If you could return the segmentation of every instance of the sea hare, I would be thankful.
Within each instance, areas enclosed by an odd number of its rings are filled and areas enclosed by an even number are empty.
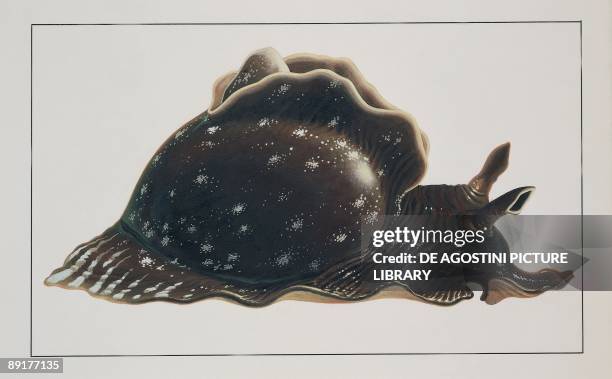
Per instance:
[[[214,85],[211,106],[172,134],[150,160],[137,184],[126,209],[118,221],[100,235],[77,247],[46,280],[45,284],[87,290],[90,294],[121,302],[138,303],[154,300],[166,300],[184,303],[217,296],[251,306],[264,306],[292,292],[310,300],[353,301],[385,295],[410,297],[436,304],[449,305],[474,296],[467,283],[477,283],[483,290],[483,299],[492,304],[508,296],[530,296],[564,285],[571,275],[551,270],[527,273],[510,264],[434,266],[430,281],[373,281],[372,249],[362,247],[361,224],[379,227],[383,215],[427,216],[445,228],[488,226],[490,243],[500,250],[508,249],[503,237],[492,224],[504,213],[518,213],[532,192],[534,187],[517,188],[490,202],[488,195],[492,185],[508,165],[509,143],[497,147],[488,157],[481,171],[465,185],[418,185],[427,168],[428,140],[411,115],[387,103],[349,60],[301,53],[284,58],[271,48],[253,52],[238,71],[222,76]]]

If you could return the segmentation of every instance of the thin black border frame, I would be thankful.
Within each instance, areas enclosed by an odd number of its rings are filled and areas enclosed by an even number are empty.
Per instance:
[[[268,353],[246,354],[98,354],[68,355],[33,355],[33,63],[33,35],[35,27],[48,26],[62,27],[71,26],[230,26],[293,25],[409,25],[432,24],[548,24],[575,23],[579,24],[580,82],[580,165],[581,243],[581,254],[584,262],[584,200],[583,139],[583,36],[582,19],[578,20],[535,20],[513,21],[368,21],[346,22],[222,22],[148,23],[30,23],[30,30],[30,337],[30,358],[81,357],[234,357],[273,356],[428,356],[451,355],[572,355],[585,353],[584,318],[584,266],[581,264],[581,350],[574,352],[449,352],[432,353],[424,352],[400,353]]]

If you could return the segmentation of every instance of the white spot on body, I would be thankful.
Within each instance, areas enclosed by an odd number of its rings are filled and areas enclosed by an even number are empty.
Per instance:
[[[56,284],[66,279],[76,272],[84,265],[91,254],[97,252],[99,248],[109,241],[113,239],[117,234],[116,234],[107,239],[100,240],[95,246],[91,247],[91,243],[86,245],[87,249],[76,261],[72,266],[68,268],[51,275],[44,281],[50,285]],[[76,256],[76,252],[70,255],[73,257]],[[82,251],[82,249],[78,251]]]
[[[150,267],[155,263],[153,259],[152,259],[148,256],[144,256],[139,262],[139,264],[143,267]]]
[[[276,265],[280,267],[283,267],[289,264],[290,260],[290,254],[288,253],[283,253],[283,254],[277,257],[275,261]]]
[[[365,203],[366,199],[364,195],[362,194],[353,202],[353,206],[358,209],[363,207]]]
[[[268,126],[270,125],[270,121],[269,118],[266,117],[259,120],[257,124],[260,127]]]
[[[163,246],[167,246],[170,240],[171,239],[167,236],[164,236],[161,241],[161,245]]]
[[[55,284],[60,282],[66,279],[74,273],[71,269],[65,269],[61,271],[56,273],[49,276],[45,281],[48,284]]]
[[[155,294],[154,297],[158,298],[163,297],[169,297],[169,293],[173,290],[175,289],[182,284],[182,282],[178,282],[177,284],[171,285],[167,287],[163,290]]]
[[[299,138],[301,138],[305,137],[308,131],[306,129],[301,128],[297,129],[291,134]]]
[[[138,286],[138,285],[142,280],[148,276],[148,274],[147,274],[142,277],[141,278],[134,281],[128,285],[128,287],[113,295],[112,298],[118,300],[122,299],[127,293],[131,292],[134,287]],[[136,295],[139,296],[141,295]],[[135,298],[137,297],[132,297]]]
[[[246,205],[243,203],[238,203],[232,207],[231,212],[233,215],[237,215],[242,214],[245,210],[246,209]]]
[[[313,158],[312,158],[305,162],[305,167],[311,171],[313,171],[319,167],[319,162],[318,162]]]
[[[378,212],[374,211],[372,211],[367,214],[364,221],[369,224],[374,224],[378,218]]]
[[[207,175],[199,174],[194,181],[195,183],[200,184],[204,184],[208,183],[208,177]]]
[[[328,125],[328,127],[332,128],[336,127],[339,123],[339,116],[336,116],[330,120],[327,125]]]
[[[126,272],[118,279],[112,282],[103,290],[101,294],[104,295],[110,295],[119,284],[121,284],[132,270],[131,269]]]
[[[160,282],[158,283],[152,287],[147,288],[142,292],[146,293],[149,293],[157,290],[163,283],[164,282]]]
[[[337,139],[336,144],[339,148],[346,148],[348,146],[347,141],[343,140],[338,140]]]
[[[132,290],[128,289],[124,289],[117,293],[112,296],[113,299],[117,300],[121,300],[125,295],[126,294]]]
[[[139,279],[138,279],[134,281],[128,285],[128,288],[133,288],[140,284],[140,282],[148,276],[148,274],[145,274],[144,276]]]
[[[211,135],[215,134],[220,128],[219,126],[213,126],[208,128],[207,129],[207,133]]]
[[[302,229],[303,227],[303,219],[301,218],[295,218],[290,221],[290,229],[294,231],[298,231]]]
[[[235,80],[237,84],[247,83],[250,78],[252,77],[253,73],[250,71],[244,71],[240,73],[239,73],[236,78]]]
[[[269,157],[267,164],[268,167],[273,167],[277,165],[282,162],[283,157],[282,156],[278,154],[275,154]]]
[[[317,259],[311,262],[310,262],[308,266],[310,270],[315,271],[319,269],[320,265],[320,261],[321,260]]]
[[[205,141],[200,144],[201,147],[211,148],[215,146],[215,143],[212,141]]]
[[[280,94],[284,94],[288,92],[291,87],[291,85],[286,83],[282,84],[281,84],[278,90],[279,95]]]

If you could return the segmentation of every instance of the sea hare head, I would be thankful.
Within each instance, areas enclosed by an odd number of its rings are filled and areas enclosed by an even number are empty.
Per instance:
[[[50,285],[86,289],[89,293],[119,301],[135,303],[158,299],[187,302],[219,295],[251,306],[267,305],[290,291],[305,291],[342,300],[366,299],[395,284],[402,285],[421,299],[434,302],[428,295],[430,289],[417,289],[413,283],[368,282],[369,252],[361,250],[361,224],[378,225],[381,215],[424,214],[441,211],[495,215],[519,210],[531,189],[526,188],[489,203],[488,189],[507,164],[507,147],[498,148],[478,176],[464,186],[417,186],[425,173],[428,141],[411,116],[386,102],[349,60],[301,53],[282,59],[273,48],[253,52],[237,72],[232,72],[215,81],[210,108],[172,134],[148,163],[120,220],[99,236],[77,248],[45,282]],[[465,267],[465,274],[488,285],[507,271]],[[463,289],[449,304],[471,296],[471,291]],[[535,286],[524,285],[522,289],[534,290]]]
[[[450,230],[485,230],[487,238],[482,245],[468,245],[458,250],[476,253],[509,253],[507,241],[496,228],[494,224],[502,216],[519,214],[536,188],[532,187],[521,187],[511,190],[491,201],[489,196],[492,186],[500,175],[507,169],[511,143],[506,143],[494,149],[487,158],[480,172],[465,184],[459,185],[437,185],[419,186],[406,194],[401,201],[402,215],[425,215],[432,221],[427,227]],[[563,272],[547,269],[533,273],[521,270],[512,263],[498,264],[486,264],[466,264],[458,266],[437,267],[438,272],[443,272],[441,288],[430,282],[424,292],[430,294],[438,292],[442,289],[447,292],[460,293],[467,291],[467,283],[477,283],[483,291],[481,299],[492,305],[508,297],[529,297],[537,295],[547,290],[564,286],[572,276],[571,271]],[[436,245],[436,251],[441,251],[440,245]]]

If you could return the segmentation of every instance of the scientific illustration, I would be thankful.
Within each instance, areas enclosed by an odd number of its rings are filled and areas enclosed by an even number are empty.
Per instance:
[[[411,298],[439,305],[450,305],[474,296],[468,283],[475,283],[483,289],[482,299],[491,305],[509,296],[529,297],[566,284],[572,273],[546,269],[535,272],[526,272],[512,264],[434,265],[430,280],[372,280],[372,249],[362,247],[362,224],[380,228],[385,215],[428,216],[437,228],[486,228],[489,248],[508,250],[505,239],[492,224],[504,214],[518,214],[535,188],[519,187],[491,201],[488,196],[493,184],[508,165],[510,143],[500,145],[490,153],[480,172],[464,185],[420,185],[427,168],[428,138],[409,114],[388,103],[348,59],[301,53],[283,58],[273,49],[267,48],[252,53],[237,72],[230,72],[214,82],[212,102],[208,109],[174,132],[162,145],[146,166],[120,219],[100,235],[77,247],[45,281],[46,285],[85,290],[95,296],[119,302],[136,303],[159,300],[187,303],[217,296],[249,306],[262,306],[287,298],[330,302],[355,301],[387,296]]]

